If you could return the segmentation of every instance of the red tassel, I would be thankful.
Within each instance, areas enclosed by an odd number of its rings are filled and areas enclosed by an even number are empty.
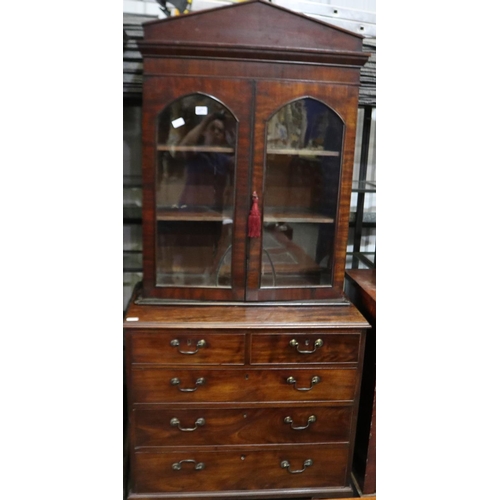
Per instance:
[[[248,237],[252,238],[256,238],[261,236],[261,215],[258,206],[258,197],[255,190],[252,196],[253,202],[248,219]]]

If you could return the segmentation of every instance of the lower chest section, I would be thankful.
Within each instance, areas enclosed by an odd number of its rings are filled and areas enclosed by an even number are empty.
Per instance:
[[[364,330],[355,328],[325,329],[298,328],[285,330],[231,329],[198,331],[178,329],[159,328],[144,330],[139,329],[126,331],[127,371],[127,395],[129,411],[130,473],[129,498],[262,498],[323,497],[347,496],[351,493],[350,474],[364,344]]]

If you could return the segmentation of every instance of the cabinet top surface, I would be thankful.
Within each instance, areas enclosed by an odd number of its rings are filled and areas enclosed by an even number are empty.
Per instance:
[[[371,300],[376,301],[376,269],[352,269],[346,271],[346,278],[355,286],[362,290],[365,294],[369,296]]]
[[[315,327],[320,328],[368,328],[369,324],[353,305],[311,306],[266,306],[226,305],[222,306],[214,305],[205,306],[189,305],[139,305],[132,302],[127,311],[124,321],[124,327],[128,329],[141,328],[167,328],[240,329],[293,328]]]

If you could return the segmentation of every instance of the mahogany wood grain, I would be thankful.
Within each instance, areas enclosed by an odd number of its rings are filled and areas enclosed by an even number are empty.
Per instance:
[[[232,53],[241,55],[245,48],[251,49],[248,58],[259,59],[266,58],[265,53],[269,52],[283,59],[299,60],[301,52],[308,55],[307,61],[324,53],[332,57],[339,55],[362,56],[362,37],[337,27],[333,29],[331,25],[288,10],[261,0],[251,0],[239,5],[223,8],[212,11],[197,12],[182,16],[178,19],[172,18],[160,21],[154,21],[144,24],[144,41],[141,45],[143,52],[167,53],[183,55],[197,49],[210,57],[220,53],[226,56]],[[211,47],[212,53],[208,52]]]
[[[145,330],[144,332],[138,332],[132,337],[130,346],[132,354],[131,363],[182,365],[201,365],[205,364],[220,365],[243,365],[245,361],[245,334],[228,331],[219,333],[211,331],[201,333],[193,332],[178,332],[180,331],[158,333]],[[201,348],[196,344],[203,342]],[[178,345],[172,345],[172,341]]]
[[[307,330],[314,328],[338,330],[343,328],[356,329],[370,328],[369,324],[356,308],[352,305],[306,306],[302,305],[290,306],[250,306],[246,305],[230,306],[171,305],[167,306],[147,305],[139,305],[132,301],[126,313],[124,324],[125,331],[133,331],[138,329],[163,328],[197,330],[215,329],[226,330],[270,329],[275,328],[280,330],[292,328]]]
[[[330,334],[324,334],[319,332],[295,333],[288,333],[284,331],[279,334],[253,334],[251,341],[251,364],[257,365],[262,364],[311,363],[355,363],[359,360],[360,338],[360,333]],[[314,346],[319,339],[321,346]],[[291,341],[296,341],[297,345],[291,345]]]
[[[144,63],[143,106],[143,286],[133,297],[124,319],[131,472],[128,500],[223,500],[345,497],[353,495],[350,481],[366,333],[369,324],[359,311],[342,297],[348,227],[360,69],[369,56],[362,52],[362,37],[263,0],[251,0],[219,8],[146,23],[141,48]],[[339,152],[340,176],[336,212],[287,213],[297,223],[324,221],[334,228],[331,284],[317,287],[260,288],[261,238],[247,238],[247,223],[252,191],[257,190],[262,208],[266,153],[266,125],[273,114],[289,102],[309,97],[320,101],[336,112],[345,125],[343,144],[335,147]],[[233,215],[209,213],[217,221],[226,216],[232,220],[231,263],[232,287],[162,286],[173,281],[167,270],[157,283],[157,223],[197,224],[206,215],[193,211],[172,219],[172,211],[156,201],[157,161],[167,146],[157,147],[158,117],[174,100],[200,92],[222,102],[237,122]],[[282,209],[311,208],[314,192],[309,184],[300,186],[300,203],[295,207],[280,203],[281,183],[276,182],[266,195],[282,213],[267,212],[267,217],[286,217]],[[302,266],[318,265],[311,256],[300,261]],[[211,248],[209,238],[192,248]],[[205,464],[198,471],[187,460]],[[274,180],[290,174],[285,167]],[[274,154],[273,165],[281,168],[282,163]],[[319,338],[323,344],[309,352]]]
[[[135,448],[166,446],[170,447],[211,446],[217,442],[219,446],[230,445],[305,443],[348,442],[351,430],[352,406],[306,407],[305,406],[284,408],[258,408],[246,407],[235,409],[231,408],[217,409],[201,407],[196,409],[187,409],[171,408],[160,410],[154,407],[134,408],[133,419],[136,432]],[[181,430],[170,422],[174,418],[179,420],[181,429],[196,429],[194,430]],[[195,421],[204,418],[204,424],[197,426]],[[309,417],[314,417],[314,422],[309,422]],[[292,423],[284,421],[288,416]]]
[[[199,450],[167,452],[136,452],[137,477],[134,489],[143,492],[207,491],[274,489],[287,489],[311,487],[325,487],[346,486],[346,461],[348,450],[346,445],[296,445],[273,449],[257,449],[250,447],[231,450],[204,451]],[[308,459],[312,460],[312,464],[301,473],[292,474],[286,469],[281,467],[281,463],[286,460],[290,465],[290,470],[297,471],[304,468],[304,461]],[[193,460],[204,465],[203,470],[195,470],[195,463],[183,463],[180,470],[173,470],[172,465],[183,460]]]
[[[144,200],[143,204],[144,294],[148,297],[184,300],[240,301],[329,299],[341,297],[347,235],[360,68],[368,58],[368,54],[362,52],[362,37],[339,28],[260,0],[252,0],[242,4],[146,23],[144,27],[145,38],[140,45],[144,57],[143,156]],[[230,289],[218,288],[157,286],[155,280],[155,207],[154,202],[156,117],[161,110],[180,96],[201,91],[224,103],[235,116],[239,125],[236,152],[235,206],[232,257],[232,285]],[[256,187],[262,187],[263,152],[265,135],[263,126],[270,112],[285,104],[287,99],[305,97],[319,98],[341,115],[346,125],[338,215],[328,218],[335,221],[335,246],[333,250],[333,282],[331,287],[277,288],[259,290],[260,239],[246,239],[246,220],[251,202],[251,194]],[[261,110],[261,100],[267,95],[273,110]],[[250,261],[247,269],[247,254]]]
[[[358,87],[360,76],[359,69],[334,65],[316,65],[305,62],[299,64],[291,62],[261,61],[247,61],[243,64],[237,60],[227,60],[187,58],[171,58],[167,60],[162,58],[146,58],[144,60],[144,73],[153,76],[167,75],[176,76],[183,76],[188,75],[206,78],[223,75],[227,77],[258,80],[263,79],[280,81],[292,80],[298,82],[321,81],[331,84],[343,84]]]
[[[269,402],[340,401],[353,402],[356,393],[358,377],[356,369],[332,369],[323,367],[302,369],[294,368],[272,369],[255,369],[247,368],[217,369],[210,367],[199,367],[195,369],[151,367],[145,368],[135,365],[131,370],[131,387],[130,396],[133,403],[181,402],[185,404],[204,402],[255,402],[264,401]],[[290,376],[296,380],[296,384],[287,383]],[[179,379],[179,385],[172,385],[173,379]],[[315,384],[312,379],[319,376],[320,381]],[[203,382],[196,383],[202,378]]]
[[[298,446],[311,446],[316,450],[328,443],[343,443],[345,447],[342,460],[346,479],[340,484],[335,483],[335,476],[309,477],[307,485],[281,486],[268,491],[265,477],[257,479],[256,470],[252,464],[254,489],[245,491],[246,498],[305,498],[311,495],[333,497],[352,493],[348,479],[351,471],[352,431],[355,426],[362,354],[364,350],[364,329],[369,325],[354,306],[301,307],[249,306],[168,306],[140,305],[132,303],[125,317],[128,391],[131,428],[131,489],[128,499],[160,499],[243,498],[227,475],[233,477],[232,460],[217,462],[221,468],[216,482],[191,488],[191,483],[162,491],[164,480],[158,470],[167,464],[139,451],[157,451],[164,458],[168,452],[194,451],[213,456],[230,456],[238,446],[246,453],[266,453],[275,445],[291,451]],[[200,340],[206,340],[220,362],[218,343],[230,339],[238,358],[244,336],[245,365],[221,366],[193,362],[184,364],[184,357],[194,360],[197,355],[179,355],[182,361],[176,361],[170,343],[171,339],[191,339],[191,346]],[[307,339],[315,341],[319,334],[330,353],[330,363],[322,363],[320,358],[291,352],[283,357],[284,362],[260,367],[250,365],[252,354],[269,359],[276,346],[273,341],[288,351],[290,339],[297,337],[300,349]],[[205,418],[205,425],[185,433],[169,423],[175,416],[183,428],[191,428],[199,417]],[[285,380],[293,375],[299,388],[311,387],[311,379],[316,374],[322,380],[309,391],[298,391]],[[305,429],[295,431],[284,419],[290,417],[295,426],[304,427],[312,414],[317,420]],[[183,393],[177,389],[196,387],[196,380],[203,376],[206,382],[193,392]],[[183,383],[173,387],[169,381],[177,376]],[[252,348],[252,339],[263,342]],[[311,470],[307,469],[302,473],[288,476],[295,478]],[[205,353],[207,363],[212,358]],[[285,342],[279,338],[283,333]]]

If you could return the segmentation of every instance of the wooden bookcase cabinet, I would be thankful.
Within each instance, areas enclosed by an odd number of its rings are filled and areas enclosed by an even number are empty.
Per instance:
[[[262,1],[252,1],[144,24],[144,39],[140,44],[144,64],[143,107],[143,298],[148,299],[235,301],[325,300],[342,299],[348,229],[360,68],[369,55],[362,52],[362,37]],[[195,137],[195,128],[210,115],[224,115],[225,139],[218,143],[207,139],[207,129]],[[258,197],[262,237],[249,238],[249,215],[254,191]]]
[[[368,58],[359,36],[260,0],[251,0],[225,7],[147,23],[140,46],[144,64],[143,103],[143,282],[125,314],[125,336],[130,449],[129,499],[338,497],[351,494],[350,474],[367,322],[343,295],[360,68]]]

